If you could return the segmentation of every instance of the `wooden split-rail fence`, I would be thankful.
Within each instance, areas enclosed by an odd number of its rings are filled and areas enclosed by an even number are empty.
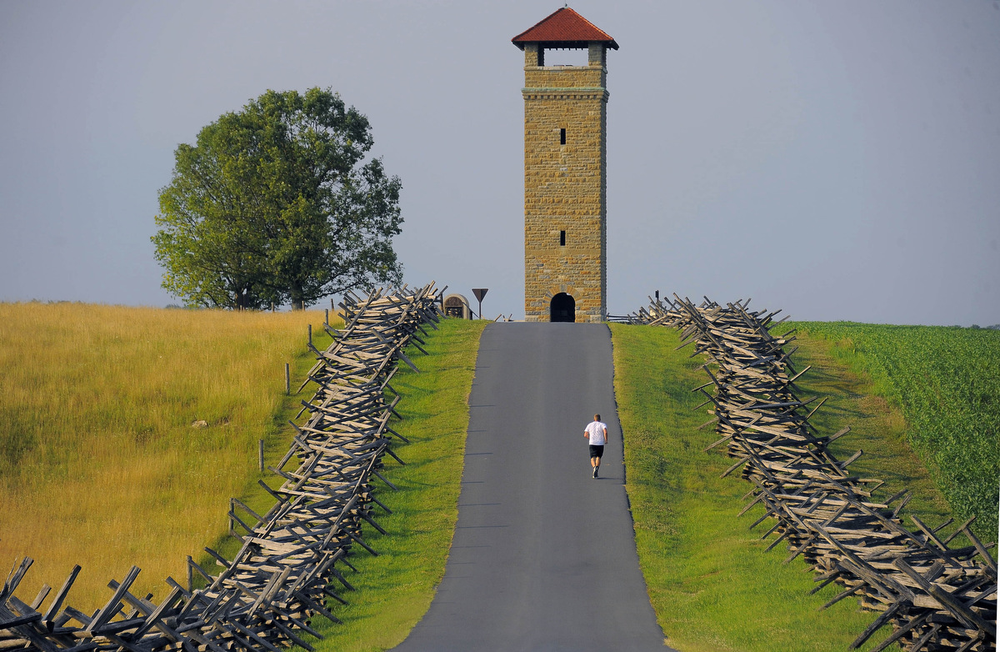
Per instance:
[[[327,607],[328,598],[345,603],[339,592],[353,588],[340,569],[352,566],[350,556],[356,546],[377,554],[363,539],[363,524],[384,532],[375,519],[375,507],[389,511],[374,494],[373,478],[392,486],[381,470],[385,453],[399,459],[389,446],[396,440],[406,440],[388,425],[400,397],[389,385],[400,360],[414,367],[402,350],[411,343],[419,349],[424,324],[436,328],[441,297],[432,284],[416,289],[377,290],[362,299],[349,292],[341,306],[346,324],[340,331],[327,328],[334,341],[322,352],[308,342],[317,359],[308,377],[319,387],[298,415],[309,413],[303,425],[295,425],[294,439],[286,455],[272,470],[284,479],[278,490],[259,483],[275,500],[270,510],[260,515],[235,499],[229,516],[243,545],[232,560],[206,548],[223,570],[214,575],[188,558],[189,568],[203,577],[204,587],[184,586],[168,577],[169,593],[158,603],[129,591],[141,569],[133,566],[124,579],[111,582],[112,598],[95,613],[84,613],[66,604],[66,597],[81,568],[76,566],[64,584],[45,604],[52,590],[47,585],[28,603],[14,594],[33,562],[27,557],[11,571],[0,591],[0,650],[30,650],[34,652],[157,652],[171,650],[226,652],[245,650],[277,652],[294,644],[312,651],[308,636],[320,636],[310,623],[317,614],[339,623]]]
[[[795,383],[809,368],[797,372],[784,348],[795,339],[792,330],[778,337],[771,333],[778,312],[748,310],[748,300],[722,306],[707,299],[699,306],[674,294],[676,301],[652,299],[650,305],[618,321],[669,326],[682,330],[682,347],[694,344],[694,354],[707,357],[708,382],[694,390],[703,393],[714,417],[702,427],[714,424],[719,438],[705,450],[724,444],[734,462],[722,475],[737,471],[753,485],[740,516],[759,503],[765,512],[750,528],[772,519],[764,537],[775,535],[768,551],[785,541],[789,552],[786,563],[801,555],[816,574],[816,591],[833,582],[843,589],[822,608],[854,595],[864,607],[879,614],[851,645],[851,650],[860,646],[885,625],[891,625],[891,634],[871,649],[878,652],[897,642],[902,649],[953,652],[996,650],[997,568],[995,560],[970,529],[971,518],[946,536],[943,532],[954,520],[933,527],[910,515],[915,530],[906,528],[900,515],[910,496],[905,490],[884,498],[873,497],[884,481],[852,474],[848,467],[862,455],[860,451],[841,461],[830,450],[830,443],[849,432],[849,426],[831,435],[819,435],[808,421],[823,403],[813,406],[795,396]]]

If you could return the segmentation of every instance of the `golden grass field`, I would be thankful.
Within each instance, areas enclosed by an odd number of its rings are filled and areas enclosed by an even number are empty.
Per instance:
[[[8,568],[26,554],[36,561],[18,590],[19,597],[30,601],[44,582],[58,589],[76,563],[84,567],[67,601],[83,611],[94,610],[110,597],[109,579],[121,579],[133,563],[143,569],[132,593],[164,595],[167,575],[185,583],[187,555],[203,558],[202,548],[226,533],[229,500],[257,481],[257,441],[262,438],[278,446],[281,410],[292,402],[284,394],[284,363],[307,369],[307,323],[318,333],[324,318],[323,312],[265,313],[118,307],[95,304],[0,303],[0,563]],[[208,427],[191,426],[202,419]]]

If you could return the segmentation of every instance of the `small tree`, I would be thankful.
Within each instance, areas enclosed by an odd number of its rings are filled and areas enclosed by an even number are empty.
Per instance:
[[[386,177],[380,158],[363,162],[373,143],[368,119],[328,89],[312,88],[305,93],[268,91],[236,113],[227,113],[199,132],[196,146],[178,145],[171,183],[159,192],[160,215],[156,216],[155,257],[165,269],[162,286],[191,305],[257,309],[287,302],[299,310],[325,296],[353,288],[401,282],[402,272],[391,243],[402,222],[398,204],[401,185],[399,177]]]

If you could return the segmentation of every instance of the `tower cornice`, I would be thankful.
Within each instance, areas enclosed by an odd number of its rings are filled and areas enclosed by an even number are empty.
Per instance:
[[[578,88],[555,87],[551,88],[522,88],[522,95],[525,100],[552,99],[600,99],[607,102],[610,96],[609,90],[601,87],[584,87]]]

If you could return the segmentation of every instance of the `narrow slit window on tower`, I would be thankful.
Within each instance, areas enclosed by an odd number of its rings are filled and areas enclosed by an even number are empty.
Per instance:
[[[567,231],[564,230],[560,231],[560,246],[565,246],[566,242],[566,232]]]
[[[561,145],[565,145],[566,143],[566,129],[561,127],[560,132],[560,141]]]

